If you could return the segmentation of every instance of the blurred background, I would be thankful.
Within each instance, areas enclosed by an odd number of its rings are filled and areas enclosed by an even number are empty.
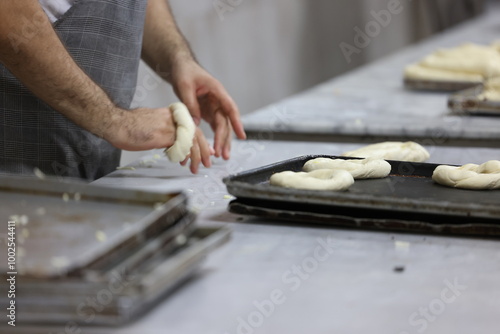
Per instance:
[[[178,24],[193,50],[199,62],[218,79],[223,83],[238,105],[242,114],[246,114],[389,54],[429,36],[480,14],[485,10],[486,0],[208,0],[169,0]],[[165,106],[178,100],[169,85],[165,83],[150,69],[141,62],[137,90],[132,106],[156,107]],[[347,45],[356,47],[355,40],[358,29],[364,31],[367,24],[377,16],[387,25],[372,37],[369,36],[369,44],[345,57]],[[121,166],[142,157],[147,152],[127,152],[123,151]],[[398,4],[398,13],[389,17],[383,15],[391,4]],[[212,136],[208,128],[203,127],[207,137]]]

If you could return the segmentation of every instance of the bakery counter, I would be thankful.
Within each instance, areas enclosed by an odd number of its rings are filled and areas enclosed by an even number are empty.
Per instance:
[[[231,241],[210,255],[194,277],[138,320],[121,328],[83,328],[81,333],[155,333],[162,332],[187,334],[284,333],[294,334],[313,333],[439,333],[468,334],[472,332],[497,333],[500,323],[500,291],[497,287],[500,273],[500,245],[499,240],[382,232],[287,223],[239,216],[226,211],[230,198],[221,180],[226,175],[306,154],[337,154],[360,147],[354,144],[308,143],[273,141],[246,141],[234,143],[232,160],[226,162],[216,161],[211,169],[202,169],[198,175],[191,175],[187,169],[151,155],[129,165],[135,169],[117,171],[95,182],[100,185],[163,192],[183,188],[190,196],[192,210],[199,212],[198,223],[205,226],[227,224],[233,231]],[[427,146],[431,156],[430,162],[460,164],[470,162],[479,163],[499,157],[500,149]],[[60,328],[25,328],[27,333],[65,332]]]
[[[360,68],[299,94],[244,116],[243,120],[245,128],[251,138],[268,139],[355,142],[377,142],[385,140],[412,140],[431,145],[457,145],[495,147],[500,147],[500,117],[474,116],[458,116],[450,114],[447,105],[449,93],[407,90],[403,86],[403,72],[406,65],[413,63],[439,48],[457,46],[466,42],[489,44],[499,38],[500,26],[497,19],[500,14],[500,5],[490,6],[486,14],[403,50],[393,55]],[[331,59],[341,62],[345,59]]]

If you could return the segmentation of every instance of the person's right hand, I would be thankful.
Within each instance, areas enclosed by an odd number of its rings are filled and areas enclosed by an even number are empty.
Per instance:
[[[113,114],[110,124],[106,124],[103,130],[104,134],[104,138],[114,146],[120,149],[132,151],[138,151],[171,147],[174,144],[176,136],[176,129],[172,114],[169,108],[139,108],[131,110],[119,110]]]
[[[176,137],[176,128],[171,111],[167,108],[158,108],[154,109],[146,108],[141,108],[128,111],[124,110],[119,110],[111,125],[106,130],[104,139],[108,140],[112,145],[118,148],[131,151],[137,151],[153,149],[163,149],[168,148],[174,144]],[[195,135],[190,153],[180,165],[186,165],[190,159],[190,169],[192,173],[197,174],[201,162],[207,168],[211,166],[210,156],[214,155],[214,151],[210,146],[200,128],[196,128]]]

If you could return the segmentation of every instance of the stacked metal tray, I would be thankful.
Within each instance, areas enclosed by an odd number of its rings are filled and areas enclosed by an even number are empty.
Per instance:
[[[415,90],[433,91],[444,92],[455,92],[467,89],[482,84],[481,82],[453,81],[432,80],[428,80],[412,79],[404,78],[403,82],[406,89]]]
[[[496,116],[500,116],[500,101],[485,100],[478,97],[482,94],[484,89],[483,84],[475,87],[458,92],[449,96],[448,102],[448,106],[453,114],[462,115]]]
[[[347,159],[351,158],[323,155],[299,157],[227,177],[224,181],[229,192],[238,198],[229,204],[230,212],[283,220],[325,224],[344,227],[431,233],[458,234],[480,236],[500,236],[500,190],[484,191],[467,190],[444,187],[432,181],[432,174],[437,165],[433,164],[396,161],[389,161],[392,167],[390,175],[386,178],[380,179],[358,180],[346,192],[300,190],[277,187],[269,184],[269,179],[272,174],[286,170],[299,171],[308,160],[320,157]]]
[[[198,228],[195,224],[195,215],[188,210],[186,194],[180,193],[163,194],[94,186],[81,183],[9,177],[0,179],[0,216],[4,221],[0,229],[1,237],[7,236],[7,221],[16,220],[16,259],[15,268],[9,268],[6,255],[0,258],[0,305],[4,311],[9,303],[6,278],[14,271],[16,276],[16,325],[36,324],[121,325],[139,316],[149,309],[170,291],[188,278],[210,251],[229,239],[229,231],[224,228]],[[7,254],[6,243],[1,242],[2,253]]]

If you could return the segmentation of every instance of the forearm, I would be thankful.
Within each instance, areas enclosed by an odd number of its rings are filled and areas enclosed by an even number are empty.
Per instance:
[[[115,107],[105,92],[86,75],[73,60],[59,39],[48,19],[37,1],[33,0],[18,0],[14,1],[0,1],[0,61],[29,89],[37,96],[53,108],[67,117],[80,126],[112,142],[112,138],[106,138],[106,130],[123,111]],[[36,23],[36,29],[32,36],[26,37],[26,20]]]
[[[164,79],[170,82],[172,69],[175,64],[182,61],[187,61],[195,60],[189,45],[178,28],[172,14],[167,0],[149,0],[146,13],[146,19],[143,39],[142,56],[143,60]]]

